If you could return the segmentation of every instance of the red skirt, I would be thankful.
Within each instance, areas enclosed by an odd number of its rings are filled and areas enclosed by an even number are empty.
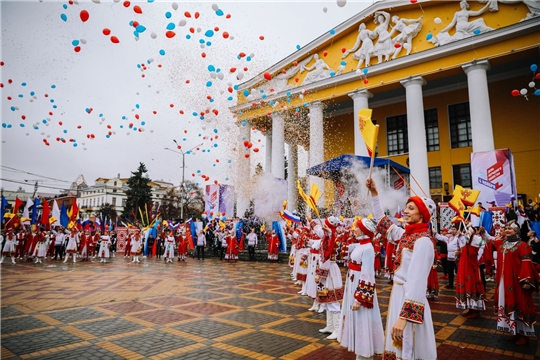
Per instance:
[[[438,296],[439,290],[439,286],[437,269],[432,268],[428,276],[427,289],[427,294],[433,296]]]

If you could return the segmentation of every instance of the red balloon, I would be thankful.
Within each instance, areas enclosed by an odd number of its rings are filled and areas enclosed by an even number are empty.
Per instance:
[[[239,55],[242,59],[244,57],[247,55],[243,52],[240,52]]]
[[[212,210],[210,213],[210,216],[214,216],[212,215],[214,214]]]
[[[248,140],[244,140],[243,144],[244,144],[245,147],[248,147],[249,141]]]
[[[140,25],[139,24],[137,21],[133,21],[132,26],[135,28]]]
[[[411,3],[414,4],[418,1],[416,0],[410,0]]]
[[[347,49],[345,48],[347,47],[342,47],[341,52],[344,53],[345,53]]]
[[[264,36],[260,36],[259,38],[260,40],[264,40]]]
[[[185,111],[181,110],[178,112],[183,115],[185,113],[183,112]]]
[[[230,13],[229,15],[228,13],[226,16],[227,19],[230,19],[231,17]]]
[[[166,33],[166,37],[168,38],[172,38],[176,35],[175,32],[171,31],[167,31]]]
[[[200,15],[199,12],[195,12],[194,17],[195,15],[195,19],[198,19]]]
[[[368,79],[366,78],[363,79],[364,84],[368,84]]]
[[[394,42],[394,47],[396,48],[400,48],[401,46],[401,44],[396,42],[395,44]]]
[[[245,158],[249,158],[251,156],[249,154],[245,154]]]
[[[110,35],[111,32],[110,29],[106,28],[104,28],[102,32],[103,32],[103,34],[107,36]]]
[[[133,7],[134,12],[138,14],[142,14],[142,8],[141,10],[140,6],[137,5]]]
[[[229,33],[227,32],[223,32],[222,36],[224,36],[222,37],[226,39],[229,38]]]
[[[119,39],[115,36],[111,36],[110,41],[111,39],[111,42],[115,43],[119,43]]]
[[[540,79],[540,73],[538,73],[535,75],[535,79]]]
[[[192,26],[189,30],[192,34],[196,31],[195,30]]]
[[[216,32],[220,31],[219,30],[219,27],[215,27],[214,30]]]
[[[190,18],[191,18],[191,15],[187,10],[184,14],[185,17]]]
[[[81,10],[80,15],[81,20],[84,22],[86,22],[89,18],[89,14],[87,10]]]
[[[62,126],[64,124],[60,121],[59,120],[59,125]]]
[[[217,109],[213,109],[212,112],[217,116],[219,113]]]
[[[324,58],[325,57],[328,55],[328,51],[324,51],[323,54]]]
[[[76,46],[75,48],[74,46],[74,51],[78,53],[79,51],[80,53],[81,47],[80,46]]]
[[[269,81],[272,80],[272,76],[269,72],[265,72],[264,74],[264,78]]]
[[[130,6],[130,2],[128,1],[124,1],[123,6],[127,8],[128,7]]]
[[[249,150],[253,145],[251,142],[249,142],[247,146]]]
[[[259,153],[259,149],[258,148],[254,148],[253,151],[257,153],[258,151]]]
[[[520,94],[519,90],[512,90],[511,95],[512,93],[512,96],[516,97],[520,95]]]
[[[298,66],[298,62],[296,61],[293,62],[294,66]]]
[[[215,179],[214,182],[217,186],[218,182],[217,179],[216,181]]]
[[[230,72],[233,73],[237,70],[235,69],[237,68],[233,67],[231,69],[230,67]]]
[[[232,87],[228,87],[228,92],[231,93],[233,92],[233,88]]]
[[[206,57],[206,53],[203,52],[201,55],[204,59]]]

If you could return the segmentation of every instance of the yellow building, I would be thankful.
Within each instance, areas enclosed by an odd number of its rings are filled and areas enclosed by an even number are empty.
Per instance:
[[[285,142],[289,144],[289,185],[295,182],[299,145],[309,151],[309,167],[343,154],[368,155],[357,125],[358,110],[367,107],[373,109],[372,117],[380,127],[378,139],[378,157],[386,157],[411,169],[411,190],[428,189],[433,199],[441,201],[458,184],[471,187],[471,153],[507,148],[513,153],[517,191],[528,199],[538,197],[540,192],[540,97],[533,93],[540,94],[540,79],[535,79],[534,63],[540,65],[540,2],[529,0],[491,0],[481,3],[474,1],[380,1],[356,15],[240,86],[237,105],[231,108],[238,118],[242,139],[249,139],[251,128],[264,129],[267,137],[267,163],[275,177],[284,178],[283,159]],[[292,189],[288,198],[292,207],[296,206]],[[237,205],[240,211],[246,206],[246,200],[240,199]],[[242,168],[249,166],[249,159],[240,158]],[[526,96],[512,94],[513,90],[526,91]]]

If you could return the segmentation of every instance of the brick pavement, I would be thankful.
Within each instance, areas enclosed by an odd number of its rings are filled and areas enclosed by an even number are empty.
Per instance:
[[[284,264],[260,262],[227,263],[211,258],[199,261],[190,258],[187,263],[166,264],[154,259],[145,260],[139,265],[119,257],[106,264],[95,262],[79,262],[74,265],[49,260],[42,264],[20,263],[16,265],[6,264],[1,265],[1,359],[281,359],[355,359],[354,355],[334,341],[330,341],[317,331],[325,325],[325,315],[308,312],[312,301],[295,293],[300,289],[289,280],[290,269]],[[455,307],[452,291],[443,289],[438,300],[431,302],[439,359],[540,359],[540,345],[535,338],[527,346],[519,347],[506,340],[506,335],[495,331],[495,316],[486,311],[481,319],[465,319]],[[391,288],[384,279],[379,279],[378,294],[384,323]],[[493,283],[488,283],[488,296],[493,297]],[[535,301],[540,312],[540,297],[536,296]],[[540,334],[540,325],[535,330]]]

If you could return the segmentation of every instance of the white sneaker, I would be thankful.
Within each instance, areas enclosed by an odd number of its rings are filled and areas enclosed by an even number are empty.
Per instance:
[[[302,294],[302,290],[301,290],[296,293],[301,294]]]

